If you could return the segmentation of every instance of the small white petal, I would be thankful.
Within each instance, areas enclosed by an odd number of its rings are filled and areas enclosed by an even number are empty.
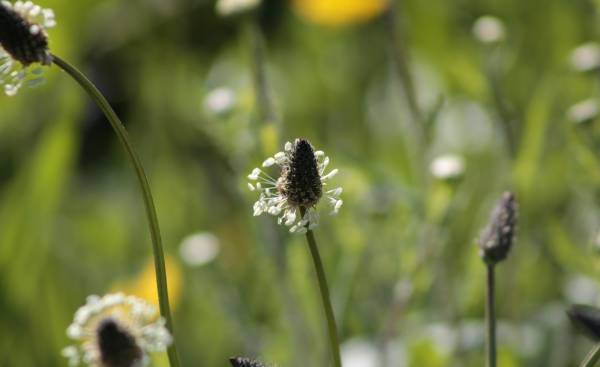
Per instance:
[[[287,158],[286,154],[282,152],[279,152],[275,154],[274,157],[276,161],[276,163],[280,165],[284,163]]]
[[[321,180],[325,180],[329,179],[333,177],[337,174],[339,170],[338,169],[334,169],[326,175],[321,177]]]
[[[284,147],[285,151],[290,152],[292,151],[292,147],[293,147],[291,142],[287,141],[289,142],[286,142]]]
[[[276,162],[274,158],[271,157],[269,158],[263,162],[262,166],[265,167],[269,167],[275,164]]]
[[[330,196],[337,197],[341,195],[343,191],[344,190],[340,187],[338,187],[338,188],[330,190],[327,192]]]
[[[277,207],[278,206],[273,206],[268,209],[268,213],[275,216],[280,214],[281,212],[281,208]]]
[[[255,168],[251,173],[248,177],[251,180],[257,180],[261,172],[261,170],[257,168]]]
[[[249,191],[254,191],[257,189],[250,183],[247,184],[249,189],[251,190]]]

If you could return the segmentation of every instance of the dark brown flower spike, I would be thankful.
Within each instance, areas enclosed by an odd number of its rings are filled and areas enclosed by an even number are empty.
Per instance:
[[[486,263],[493,265],[505,259],[510,251],[514,241],[517,223],[517,204],[514,194],[510,192],[505,192],[493,212],[489,222],[486,228],[481,235],[479,243],[480,250],[480,254]]]

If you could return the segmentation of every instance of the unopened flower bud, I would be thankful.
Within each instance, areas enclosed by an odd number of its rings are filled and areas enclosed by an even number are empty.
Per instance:
[[[489,222],[486,228],[483,232],[479,241],[480,253],[485,262],[492,265],[504,260],[507,256],[512,246],[515,236],[517,221],[517,205],[514,195],[510,192],[505,192],[493,212]]]

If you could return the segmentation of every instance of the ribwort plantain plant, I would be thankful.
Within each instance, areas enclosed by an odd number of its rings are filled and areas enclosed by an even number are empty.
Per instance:
[[[505,192],[493,212],[487,226],[479,239],[480,254],[486,266],[487,275],[486,282],[486,343],[487,367],[496,367],[497,359],[495,296],[495,266],[507,257],[513,244],[515,236],[517,223],[517,205],[515,197],[511,192]]]
[[[325,173],[330,161],[323,151],[315,151],[310,143],[304,139],[296,139],[294,143],[286,142],[283,152],[278,152],[272,157],[267,158],[262,165],[264,169],[276,165],[280,167],[280,175],[276,179],[260,168],[255,168],[248,177],[252,182],[248,184],[249,190],[260,193],[259,198],[254,205],[254,217],[265,213],[278,217],[278,224],[288,226],[291,233],[305,234],[315,269],[327,323],[331,351],[335,367],[341,367],[341,361],[337,329],[324,269],[313,231],[319,224],[319,215],[315,208],[323,198],[327,200],[331,208],[331,215],[336,215],[344,202],[340,199],[342,187],[327,189],[328,181],[338,173],[337,168]]]
[[[164,257],[159,226],[153,199],[150,188],[142,163],[129,139],[127,131],[109,103],[89,79],[71,64],[50,52],[47,30],[56,25],[55,17],[52,9],[44,9],[30,1],[11,3],[7,1],[1,1],[0,9],[0,84],[4,86],[5,93],[10,96],[14,96],[23,85],[31,85],[39,83],[43,66],[54,64],[71,76],[86,92],[102,111],[111,125],[134,169],[142,193],[151,234],[155,264],[156,276],[160,307],[160,311],[166,321],[167,328],[173,333],[173,328],[168,295]],[[168,349],[169,361],[173,367],[180,366],[174,342]]]
[[[83,363],[93,366],[104,367],[120,367],[145,366],[149,363],[148,353],[164,351],[172,342],[172,338],[165,326],[165,318],[159,317],[155,307],[136,297],[118,293],[102,296],[89,296],[85,305],[79,308],[75,314],[73,322],[67,330],[68,336],[78,343],[63,349],[63,355],[69,359],[69,366],[77,366]]]

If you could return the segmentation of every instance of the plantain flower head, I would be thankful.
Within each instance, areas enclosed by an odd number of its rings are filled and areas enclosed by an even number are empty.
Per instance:
[[[44,9],[30,1],[17,1],[13,3],[6,1],[0,1],[0,85],[4,86],[5,93],[10,96],[15,95],[23,84],[33,86],[43,81],[41,65],[49,65],[52,60],[48,47],[47,29],[56,26],[55,16],[51,9]]]
[[[233,367],[265,367],[265,366],[262,362],[248,358],[242,357],[233,357],[229,359],[230,362]]]
[[[67,328],[67,335],[78,343],[63,350],[62,355],[69,359],[69,366],[77,366],[81,364],[96,367],[139,367],[147,365],[149,361],[148,353],[164,351],[172,341],[171,336],[165,326],[165,321],[159,315],[155,307],[136,297],[118,293],[102,296],[89,296],[86,304],[78,309],[75,315],[73,323]]]
[[[479,241],[480,255],[486,263],[493,265],[505,259],[510,251],[513,244],[517,227],[517,203],[514,194],[510,192],[505,192],[492,213],[491,217],[485,230],[483,231]]]
[[[303,233],[318,226],[319,216],[315,208],[321,199],[325,199],[331,208],[331,215],[337,214],[343,203],[340,198],[342,187],[327,189],[328,181],[338,173],[337,168],[326,173],[330,160],[323,151],[315,151],[310,143],[304,139],[296,139],[293,143],[289,142],[285,144],[284,151],[276,153],[273,157],[268,158],[262,163],[263,168],[278,166],[280,170],[278,179],[259,168],[255,168],[248,177],[251,181],[248,185],[249,189],[260,194],[259,198],[254,205],[254,217],[266,213],[278,217],[278,223],[289,227],[291,233]]]

